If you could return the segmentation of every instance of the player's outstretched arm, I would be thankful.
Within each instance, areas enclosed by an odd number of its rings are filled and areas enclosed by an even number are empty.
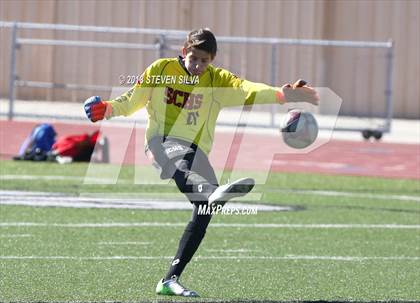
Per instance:
[[[307,102],[316,105],[319,103],[319,96],[316,90],[308,85],[306,81],[302,80],[296,81],[293,85],[289,84],[286,84],[281,87],[275,87],[262,83],[257,83],[238,78],[238,77],[226,70],[220,68],[215,70],[215,87],[220,87],[220,94],[216,94],[216,98],[223,107],[257,104],[265,104],[280,103],[280,104],[296,102]],[[227,91],[223,88],[233,88],[233,90]],[[225,96],[229,94],[229,98]]]
[[[307,85],[307,81],[301,79],[297,81],[292,85],[288,84],[283,85],[277,96],[281,103],[301,102],[305,102],[313,104],[318,106],[319,100],[319,95],[315,89]]]
[[[93,96],[89,98],[84,102],[84,109],[87,116],[92,122],[95,122],[111,116],[112,112],[112,105],[107,102],[101,100],[101,97],[97,96]]]

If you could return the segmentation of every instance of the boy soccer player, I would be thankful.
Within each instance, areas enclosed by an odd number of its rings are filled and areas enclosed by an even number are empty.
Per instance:
[[[84,106],[88,118],[93,122],[117,116],[127,116],[144,107],[148,113],[148,125],[146,131],[146,151],[151,157],[158,168],[162,179],[172,178],[181,192],[185,194],[193,206],[191,221],[187,225],[182,236],[175,256],[165,277],[157,283],[156,293],[163,295],[177,295],[187,297],[197,297],[197,293],[182,286],[178,280],[185,267],[199,247],[211,218],[211,214],[198,214],[199,205],[209,207],[222,206],[230,199],[244,195],[251,191],[254,185],[254,179],[244,178],[220,186],[208,158],[212,146],[217,116],[223,107],[268,103],[307,102],[317,105],[319,97],[313,88],[306,86],[304,81],[298,81],[293,85],[287,84],[278,88],[241,79],[224,69],[211,66],[217,51],[217,42],[212,32],[208,29],[200,29],[189,32],[180,57],[160,59],[151,64],[144,72],[137,84],[122,95],[110,101],[103,101],[97,96],[87,99]]]

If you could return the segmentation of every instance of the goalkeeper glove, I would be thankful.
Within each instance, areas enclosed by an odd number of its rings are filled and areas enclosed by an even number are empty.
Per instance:
[[[306,85],[306,81],[302,80],[297,80],[293,85],[287,84],[282,86],[280,91],[277,92],[277,99],[282,103],[301,102],[305,102],[313,104],[318,106],[319,100],[319,95],[315,89]]]
[[[103,119],[110,116],[112,113],[112,106],[108,103],[104,101],[103,102],[99,96],[92,96],[85,101],[84,105],[84,109],[88,118],[93,122],[95,122]]]

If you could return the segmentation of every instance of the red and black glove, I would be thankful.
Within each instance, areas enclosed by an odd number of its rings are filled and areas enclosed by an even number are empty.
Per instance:
[[[111,113],[112,107],[107,102],[100,100],[102,99],[98,96],[92,96],[85,101],[84,105],[84,109],[88,118],[93,122],[100,121],[98,120],[103,120],[105,117]]]

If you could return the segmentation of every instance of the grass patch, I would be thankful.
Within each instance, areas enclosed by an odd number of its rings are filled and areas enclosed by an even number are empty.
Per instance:
[[[190,217],[190,211],[158,211],[150,210],[58,208],[0,205],[0,274],[0,301],[92,302],[105,301],[131,302],[182,301],[236,301],[418,301],[420,297],[420,234],[418,229],[354,228],[321,229],[317,228],[269,228],[214,226],[215,223],[259,224],[264,223],[293,224],[377,224],[420,225],[420,203],[414,199],[419,196],[419,182],[412,180],[398,180],[377,178],[274,173],[269,176],[267,184],[258,186],[255,191],[263,193],[262,200],[248,202],[299,206],[300,211],[280,212],[263,212],[250,216],[215,216],[196,255],[182,276],[182,283],[198,292],[202,296],[199,300],[159,297],[154,294],[156,283],[165,273],[174,254],[181,234]],[[134,167],[122,166],[117,184],[107,185],[87,185],[82,182],[89,166],[82,164],[60,165],[52,163],[40,163],[1,161],[1,189],[68,193],[73,195],[102,193],[106,195],[177,193],[174,184],[152,186],[133,184],[135,173]],[[100,223],[119,223],[163,222],[169,226],[85,227],[58,226],[53,224]],[[348,192],[360,195],[350,196],[327,196],[302,192],[310,190]],[[3,224],[10,222],[39,222],[48,226],[12,226]],[[394,195],[411,196],[414,200],[397,200]],[[305,259],[298,256],[326,257],[324,259]],[[12,176],[39,176],[40,178],[24,179]],[[333,257],[355,257],[347,262]]]

